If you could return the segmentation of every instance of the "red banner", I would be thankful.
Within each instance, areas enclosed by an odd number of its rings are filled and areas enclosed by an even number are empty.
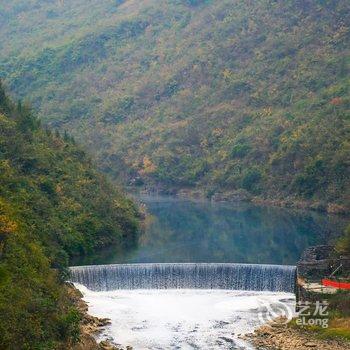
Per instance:
[[[323,279],[322,281],[322,285],[325,286],[330,287],[334,287],[340,289],[350,290],[350,283],[344,282],[340,282],[327,279]]]

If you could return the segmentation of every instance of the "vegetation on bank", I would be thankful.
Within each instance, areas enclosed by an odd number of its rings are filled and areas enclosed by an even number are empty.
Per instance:
[[[346,256],[350,256],[350,224],[346,229],[344,234],[341,238],[340,237],[336,243],[336,249],[339,254],[343,254]]]
[[[132,203],[110,185],[106,179],[96,171],[90,159],[75,143],[71,137],[66,134],[62,136],[40,126],[40,122],[26,105],[13,103],[8,97],[0,83],[0,346],[1,350],[43,349],[66,349],[79,338],[79,314],[71,304],[65,289],[62,285],[70,258],[79,255],[89,254],[100,248],[113,244],[119,246],[134,243],[138,233],[138,212]]]
[[[323,327],[321,324],[307,325],[299,325],[296,318],[292,320],[289,325],[291,327],[312,332],[318,337],[322,339],[341,339],[350,342],[350,291],[340,291],[335,294],[325,295],[320,296],[320,299],[327,301],[329,305],[326,310],[327,315],[323,316],[318,316],[320,315],[313,316],[315,309],[313,308],[310,309],[310,316],[305,316],[305,324],[311,319],[315,319],[315,318],[327,320],[327,327]]]
[[[31,99],[45,121],[56,127],[70,130],[98,156],[100,167],[105,171],[134,184],[159,185],[168,188],[201,188],[209,193],[242,189],[252,194],[274,198],[292,196],[308,200],[349,205],[349,55],[349,29],[350,5],[348,0],[307,0],[303,1],[189,0],[144,1],[78,0],[63,2],[14,0],[0,7],[2,15],[0,67],[13,92]]]

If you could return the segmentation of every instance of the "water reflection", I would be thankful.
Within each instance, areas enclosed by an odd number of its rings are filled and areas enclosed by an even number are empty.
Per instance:
[[[102,252],[100,256],[96,256],[82,262],[98,264],[103,263],[134,262],[230,262],[284,264],[295,264],[303,250],[310,245],[326,243],[341,233],[345,226],[345,221],[339,218],[313,212],[260,206],[242,203],[235,204],[229,203],[196,202],[168,197],[141,196],[137,199],[146,204],[150,214],[145,232],[140,239],[138,248],[126,253],[118,252],[112,249]]]

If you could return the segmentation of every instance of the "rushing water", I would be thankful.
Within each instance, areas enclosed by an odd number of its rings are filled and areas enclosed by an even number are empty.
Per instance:
[[[271,319],[272,315],[282,309],[292,312],[294,305],[294,300],[292,294],[280,293],[219,290],[122,290],[99,292],[91,291],[80,285],[79,287],[90,306],[89,313],[99,317],[109,317],[113,323],[106,328],[99,338],[104,339],[110,339],[117,345],[131,345],[136,350],[211,350],[254,349],[251,345],[241,340],[239,335],[251,332],[266,320]]]
[[[131,264],[99,265],[76,267],[71,268],[72,281],[83,285],[94,291],[107,291],[121,289],[188,289],[216,289],[237,290],[294,292],[296,268],[292,266],[269,265],[206,263],[165,263],[159,264],[153,263],[151,264]]]

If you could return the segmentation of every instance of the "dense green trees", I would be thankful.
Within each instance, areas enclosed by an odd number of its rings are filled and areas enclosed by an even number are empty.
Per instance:
[[[14,93],[31,99],[46,123],[71,130],[96,155],[103,170],[136,183],[154,184],[169,187],[201,187],[210,193],[244,188],[256,195],[275,197],[295,196],[301,198],[348,205],[349,191],[348,173],[349,133],[349,28],[350,6],[347,0],[326,1],[220,0],[197,1],[165,0],[160,7],[158,0],[121,2],[93,0],[89,2],[74,0],[62,6],[54,2],[16,0],[1,7],[7,21],[2,27],[0,61],[3,74]],[[145,157],[153,164],[151,172],[144,169]]]
[[[63,137],[42,128],[39,121],[27,106],[20,103],[16,105],[9,100],[0,83],[0,348],[17,350],[24,349],[66,349],[77,339],[79,316],[68,300],[65,289],[61,284],[66,275],[66,268],[71,257],[91,253],[102,247],[113,244],[120,247],[134,243],[138,232],[138,213],[133,204],[107,182],[94,168],[93,164],[86,155],[67,134]]]

